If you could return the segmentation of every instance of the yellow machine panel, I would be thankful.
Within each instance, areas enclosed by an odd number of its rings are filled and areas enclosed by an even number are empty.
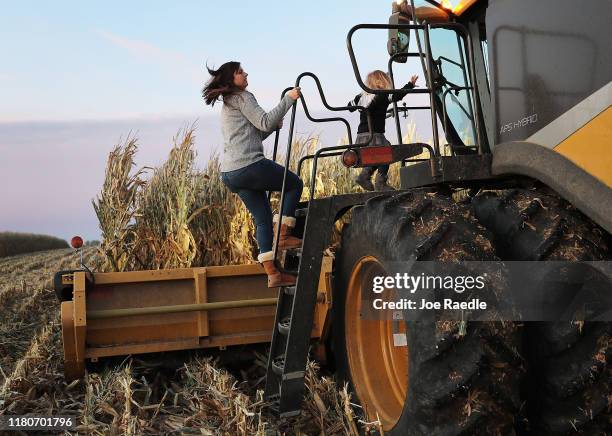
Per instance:
[[[584,170],[612,188],[612,106],[606,109],[554,148],[554,150],[566,157]]]

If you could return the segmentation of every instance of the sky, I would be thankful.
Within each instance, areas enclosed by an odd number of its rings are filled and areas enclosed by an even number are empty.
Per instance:
[[[43,2],[27,1],[3,2],[0,18],[0,187],[0,231],[19,231],[52,234],[66,239],[77,233],[90,240],[100,236],[91,202],[102,186],[106,157],[115,144],[132,132],[139,138],[138,166],[155,166],[163,162],[172,145],[172,138],[179,129],[197,120],[196,146],[199,166],[204,166],[210,153],[222,149],[218,106],[212,109],[204,105],[199,92],[208,77],[204,65],[216,67],[229,60],[238,60],[249,74],[249,87],[263,108],[272,109],[284,88],[293,85],[298,74],[308,70],[320,76],[329,104],[342,106],[359,91],[346,49],[346,33],[357,22],[387,23],[390,12],[390,0],[223,2],[181,1],[84,2],[70,1]],[[358,34],[354,42],[361,72],[387,68],[386,30]],[[301,135],[321,135],[323,145],[335,145],[344,132],[339,125],[312,125],[299,113],[296,131]],[[301,87],[313,114],[324,115],[313,81],[305,81]],[[402,65],[394,72],[399,82],[418,72],[416,65]],[[354,114],[349,119],[355,131],[358,122]]]

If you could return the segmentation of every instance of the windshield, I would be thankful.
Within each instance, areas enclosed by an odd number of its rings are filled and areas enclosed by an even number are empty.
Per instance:
[[[445,154],[450,154],[452,146],[471,146],[476,144],[476,134],[473,121],[473,106],[465,48],[463,41],[455,30],[439,28],[429,31],[432,60],[436,67],[432,69],[433,79],[437,85],[434,103],[438,119],[439,141],[441,145],[447,145],[441,151]],[[409,38],[409,52],[417,52],[419,48],[415,32],[412,31]],[[427,7],[432,8],[432,3],[441,3],[424,0],[414,1],[415,8]],[[412,66],[421,71],[421,77],[425,76],[418,58],[412,58]],[[425,38],[424,31],[420,30],[419,35],[421,50],[425,52]]]
[[[476,141],[473,123],[473,114],[471,93],[470,86],[463,42],[454,31],[446,29],[433,29],[430,36],[432,56],[442,77],[440,81],[442,85],[437,93],[442,111],[439,116],[446,134],[447,143],[461,145],[474,145]]]

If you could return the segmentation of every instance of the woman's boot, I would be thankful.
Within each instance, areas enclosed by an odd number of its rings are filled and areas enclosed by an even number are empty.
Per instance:
[[[294,248],[298,248],[302,246],[302,239],[292,236],[291,234],[296,222],[295,218],[291,217],[283,216],[282,218],[281,225],[279,243],[279,250],[284,250]],[[276,237],[279,214],[276,214],[273,219],[274,223],[273,235]]]
[[[281,286],[290,286],[296,284],[296,277],[292,275],[288,274],[282,273],[278,270],[275,264],[273,257],[273,252],[271,251],[269,252],[263,253],[258,256],[258,260],[262,265],[268,277],[268,287],[273,288]]]

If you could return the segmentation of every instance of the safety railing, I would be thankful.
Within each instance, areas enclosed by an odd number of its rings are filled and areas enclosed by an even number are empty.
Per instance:
[[[302,105],[309,120],[316,122],[325,122],[338,121],[343,122],[346,126],[349,140],[349,144],[343,146],[329,147],[318,149],[311,158],[310,155],[304,156],[299,165],[301,171],[301,164],[307,159],[312,158],[313,160],[309,198],[309,203],[313,200],[316,184],[316,170],[319,157],[326,157],[338,154],[322,154],[328,151],[335,151],[343,149],[347,149],[355,146],[352,142],[352,136],[349,122],[340,117],[316,119],[309,114],[304,100],[303,94],[300,98]],[[352,106],[341,106],[337,107],[329,105],[325,97],[320,81],[316,75],[310,72],[305,72],[300,74],[297,78],[294,86],[299,87],[303,78],[308,77],[312,78],[315,82],[321,101],[326,109],[336,112],[338,111],[359,110],[366,111],[369,131],[369,136],[368,140],[364,145],[368,145],[373,138],[371,116],[367,108],[358,105]],[[282,186],[278,210],[281,217],[285,199],[285,190],[290,161],[295,123],[295,118],[297,106],[297,101],[292,106],[290,120]],[[274,255],[276,258],[280,236],[281,226],[277,225],[275,243],[273,249]],[[276,159],[279,131],[277,128],[273,156],[274,160]],[[286,92],[293,88],[288,88],[283,91],[283,97]]]
[[[459,37],[463,39],[467,52],[469,77],[472,84],[471,90],[470,109],[476,101],[477,85],[475,79],[471,37],[464,25],[457,23],[438,23],[430,24],[426,22],[422,24],[359,24],[351,28],[347,36],[347,45],[355,78],[358,84],[364,91],[374,94],[395,94],[399,93],[414,94],[429,94],[433,141],[436,154],[440,156],[440,150],[437,120],[435,96],[436,91],[434,86],[432,73],[434,66],[432,60],[429,34],[431,29],[445,29],[454,30]],[[427,84],[426,88],[405,90],[398,89],[384,90],[371,89],[363,82],[353,48],[352,41],[354,33],[362,29],[380,29],[387,30],[392,29],[414,31],[416,36],[419,51],[410,53],[400,53],[400,56],[417,56],[421,61]],[[477,142],[481,153],[481,129],[479,123],[479,117],[474,117]],[[424,39],[423,46],[420,41],[419,31],[423,31]],[[415,23],[417,17],[413,16],[413,20]],[[467,84],[467,72],[465,78]],[[392,58],[389,63],[392,65]]]
[[[388,68],[389,76],[391,80],[392,88],[395,89],[395,80],[393,70],[393,64],[397,58],[404,57],[413,57],[422,56],[418,53],[403,53],[399,52],[401,53],[396,53],[389,57]],[[399,120],[398,111],[397,101],[393,99],[392,104],[393,110],[398,144],[402,144],[403,142],[402,134]],[[414,106],[409,109],[418,110],[430,110],[430,106]],[[402,161],[402,165],[404,165],[406,161]]]
[[[469,103],[477,139],[479,152],[481,151],[479,116],[473,116],[477,108],[472,109],[472,102],[476,102],[477,85],[475,79],[474,64],[470,34],[463,25],[456,23],[442,23],[430,24],[426,22],[422,24],[359,24],[350,29],[347,36],[347,46],[351,63],[356,80],[361,89],[373,95],[429,94],[429,106],[415,106],[414,109],[430,109],[434,147],[423,145],[429,152],[433,170],[433,157],[441,155],[437,125],[436,102],[436,89],[433,78],[433,67],[429,35],[430,29],[445,28],[457,31],[458,44],[461,35],[468,53],[468,69],[472,86],[464,87],[466,91],[472,91],[473,97]],[[414,56],[420,59],[427,83],[426,88],[416,89],[395,89],[392,64],[397,55],[393,55],[389,61],[389,72],[393,89],[387,90],[371,89],[362,80],[352,44],[352,37],[359,29],[381,29],[414,30],[419,50],[417,53],[400,53],[401,56]],[[299,161],[297,170],[299,175],[306,160],[313,159],[309,198],[309,204],[314,198],[316,183],[316,174],[319,158],[342,155],[341,151],[357,146],[369,145],[373,137],[371,117],[366,108],[361,106],[350,106],[334,107],[328,104],[319,79],[314,73],[304,72],[297,77],[294,87],[299,87],[302,79],[307,76],[314,80],[324,107],[330,111],[365,110],[367,114],[369,138],[366,144],[353,145],[349,122],[340,117],[322,118],[314,118],[309,112],[303,96],[300,97],[307,118],[314,122],[343,122],[347,128],[349,144],[318,149],[314,154],[303,156]],[[296,101],[292,106],[287,143],[282,186],[278,210],[281,217],[285,199],[285,190],[291,155],[297,105]],[[402,145],[401,130],[399,123],[399,112],[396,101],[393,101],[393,110],[398,138],[398,143]],[[274,249],[275,257],[278,250],[281,228],[279,224],[276,230]],[[277,128],[273,154],[274,161],[277,154],[279,135]],[[445,100],[446,92],[441,103],[444,120],[447,119]],[[420,41],[419,30],[423,30],[425,50],[423,50]],[[413,22],[417,23],[413,0],[411,0],[413,15]],[[464,79],[467,85],[467,74],[463,64]],[[287,88],[283,92],[282,96],[292,88]],[[465,64],[462,55],[460,63]]]
[[[309,120],[316,123],[323,122],[341,122],[345,125],[347,132],[347,136],[349,143],[352,143],[352,131],[349,122],[344,118],[340,117],[316,118],[311,115],[309,111],[303,96],[300,100],[306,116]],[[311,77],[315,82],[321,98],[321,100],[325,107],[330,110],[335,111],[341,110],[341,108],[330,106],[325,98],[323,90],[320,81],[316,75],[309,72],[305,72],[300,76],[307,77]],[[275,139],[272,157],[272,161],[276,161],[278,148],[278,144],[280,132],[280,129],[277,129],[275,135]],[[302,164],[306,160],[314,157],[314,155],[306,155],[300,159],[298,166],[298,176],[299,176]],[[286,93],[292,89],[292,87],[287,87],[281,94],[281,100],[285,95]],[[271,193],[270,191],[268,194],[268,199],[270,199]],[[368,121],[371,124],[370,118]],[[290,139],[292,143],[292,138],[290,138]]]

